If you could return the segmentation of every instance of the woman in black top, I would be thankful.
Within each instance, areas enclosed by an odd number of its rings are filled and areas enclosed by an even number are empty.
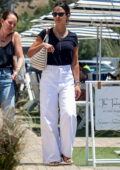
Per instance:
[[[1,25],[0,32],[0,104],[2,108],[3,111],[9,113],[11,109],[13,112],[13,110],[15,106],[15,95],[14,84],[13,79],[14,81],[17,77],[20,69],[23,63],[23,54],[21,45],[20,40],[19,34],[16,32],[14,32],[14,29],[18,21],[18,17],[16,13],[11,11],[7,11],[3,13],[2,18],[0,21]],[[14,71],[14,60],[13,56],[17,56],[18,57],[18,61],[16,69]]]
[[[31,57],[40,49],[43,47],[47,49],[48,53],[47,67],[42,73],[40,84],[40,100],[41,122],[41,132],[43,145],[43,162],[48,164],[55,165],[59,165],[62,160],[70,165],[72,162],[72,157],[73,143],[76,132],[76,109],[75,98],[78,99],[80,95],[79,73],[78,54],[78,43],[76,34],[69,31],[66,27],[66,25],[70,15],[70,10],[67,4],[61,3],[57,3],[53,9],[53,13],[52,13],[55,23],[55,27],[49,30],[49,42],[44,44],[43,40],[47,30],[43,30],[38,36],[36,40],[28,51],[28,56]],[[60,132],[58,129],[58,121],[60,118]]]

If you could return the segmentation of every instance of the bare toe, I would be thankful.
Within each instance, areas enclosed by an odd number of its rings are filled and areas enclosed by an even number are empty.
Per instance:
[[[72,159],[67,157],[63,155],[62,154],[63,161],[68,164],[72,164],[73,163]]]

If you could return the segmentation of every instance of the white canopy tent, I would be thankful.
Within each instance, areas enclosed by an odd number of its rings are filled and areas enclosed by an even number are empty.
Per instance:
[[[35,25],[30,29],[21,33],[22,39],[21,37],[22,42],[22,46],[24,47],[28,47],[32,44],[36,37],[40,32],[43,29],[54,26],[50,24],[48,24],[42,23],[44,24],[39,24]],[[76,27],[72,26],[74,27],[70,26],[68,26],[68,29],[71,31],[76,33],[78,37],[79,40],[84,39],[97,39],[97,35],[100,39],[100,31],[98,35],[97,31],[97,27],[79,26],[81,27],[74,26]],[[115,32],[112,29],[104,27],[102,29],[102,38],[109,39],[120,39],[120,35]]]
[[[71,16],[69,21],[69,25],[74,25],[95,26],[102,26],[100,25],[107,27],[120,27],[120,2],[117,0],[81,0],[79,1],[70,5],[71,9]],[[52,13],[47,14],[49,15],[45,15],[39,18],[33,20],[30,22],[41,22],[52,23],[53,21]]]
[[[98,0],[100,1],[96,0],[82,0],[77,2],[76,3],[77,8],[76,6],[75,8],[75,4],[72,4],[70,5],[72,9],[72,12],[79,13],[79,12],[83,13],[81,12],[85,13],[85,10],[88,14],[92,13],[93,15],[93,13],[97,14],[101,14],[116,15],[120,15],[120,3],[119,5],[120,1],[118,0]]]
[[[91,38],[99,38],[97,39],[104,38],[108,38],[119,39],[119,35],[111,30],[109,29],[104,28],[107,27],[120,27],[120,4],[119,0],[79,0],[78,2],[70,4],[71,12],[71,16],[68,25],[70,30],[77,33],[79,39],[83,39],[88,37],[88,39]],[[22,33],[21,35],[35,36],[36,35],[44,28],[53,26],[54,22],[53,21],[53,17],[51,11],[50,13],[39,18],[33,20],[30,22],[38,22],[40,23],[34,26],[29,30]],[[101,36],[99,31],[102,26]],[[89,28],[84,26],[90,26]]]

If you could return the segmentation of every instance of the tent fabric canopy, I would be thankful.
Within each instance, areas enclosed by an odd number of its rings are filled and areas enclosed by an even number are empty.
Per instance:
[[[74,9],[70,11],[75,12],[79,12],[79,11],[84,13],[85,9],[88,13],[99,13],[104,14],[102,13],[106,14],[111,15],[109,14],[113,15],[116,14],[120,15],[120,6],[119,1],[106,1],[108,0],[100,1],[83,0],[76,2],[76,8],[75,6],[74,8],[75,4],[73,5]]]
[[[93,37],[95,38],[97,35],[97,28],[95,27],[85,27],[87,26],[76,27],[68,26],[67,28],[71,31],[76,33],[78,36],[79,39],[82,35],[83,36],[87,37],[90,36],[92,40],[92,36]],[[47,23],[47,27],[44,23],[42,27],[41,28],[41,23],[40,25],[38,24],[36,25],[35,25],[29,30],[25,31],[20,34],[23,36],[37,36],[40,32],[41,30],[42,32],[42,29],[53,27],[53,25],[49,25],[49,27]],[[110,28],[102,27],[102,37],[105,38],[119,39],[120,37],[120,35],[115,32],[111,29]],[[100,37],[100,33],[99,32],[98,37]]]
[[[22,46],[26,46],[28,47],[32,44],[36,37],[40,32],[41,30],[42,32],[42,29],[53,27],[53,25],[52,24],[48,24],[42,23],[44,24],[39,23],[41,24],[34,25],[30,30],[25,31],[21,33],[22,39],[21,37],[22,42]],[[68,29],[71,31],[76,33],[78,37],[79,41],[81,39],[96,39],[98,35],[99,39],[100,37],[100,33],[101,32],[97,33],[97,27],[90,27],[82,26],[80,27],[68,26]],[[102,29],[102,38],[111,39],[120,39],[120,35],[115,32],[112,29],[104,27]]]
[[[70,5],[71,11],[71,16],[69,21],[69,25],[73,25],[90,26],[98,26],[115,27],[120,27],[120,2],[116,0],[108,0],[104,1],[96,0],[81,0],[75,3],[73,3]],[[45,22],[49,23],[53,22],[53,18],[50,12],[48,15],[45,15],[37,19],[30,21],[33,22]]]

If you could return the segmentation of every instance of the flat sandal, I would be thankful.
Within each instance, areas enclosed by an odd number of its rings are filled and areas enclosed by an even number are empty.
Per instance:
[[[63,155],[61,155],[61,156],[63,160],[66,164],[71,165],[73,163],[72,159],[67,157]]]
[[[57,161],[54,162],[50,162],[46,165],[51,166],[56,166],[60,165],[60,162],[55,162]]]

